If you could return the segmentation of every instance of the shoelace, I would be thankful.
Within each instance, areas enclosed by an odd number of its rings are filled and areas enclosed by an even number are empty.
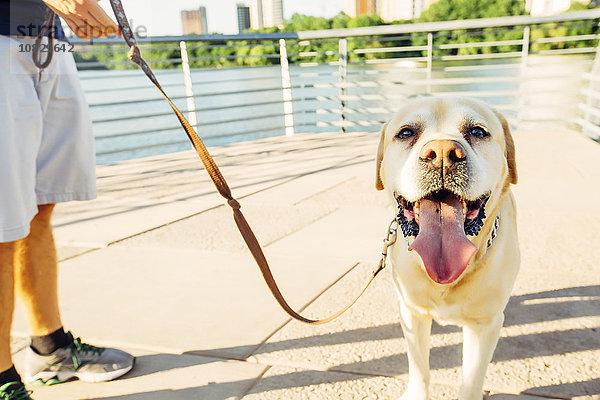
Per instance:
[[[19,382],[10,382],[0,387],[0,400],[31,400],[30,396],[31,392],[26,390],[23,384]],[[17,389],[10,390],[9,388],[14,385]]]
[[[82,342],[80,338],[73,338],[71,332],[67,332],[67,334],[71,340],[71,343],[67,346],[72,352],[72,357],[75,370],[78,369],[80,365],[78,355],[85,353],[90,353],[100,355],[105,351],[105,348],[96,347]]]

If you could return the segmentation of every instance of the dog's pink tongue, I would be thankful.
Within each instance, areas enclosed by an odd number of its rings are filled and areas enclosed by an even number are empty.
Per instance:
[[[462,203],[456,196],[448,196],[441,201],[426,199],[420,200],[419,233],[409,249],[417,252],[422,259],[429,277],[438,284],[448,284],[454,282],[463,273],[472,257],[477,250],[477,246],[468,240],[464,232],[464,223]]]

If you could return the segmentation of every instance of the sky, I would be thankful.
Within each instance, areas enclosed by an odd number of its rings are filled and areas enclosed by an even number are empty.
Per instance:
[[[251,4],[249,0],[122,0],[128,19],[132,22],[132,27],[135,31],[137,27],[145,26],[148,36],[169,35],[178,35],[182,34],[180,11],[188,9],[196,9],[200,6],[206,7],[208,27],[209,32],[214,33],[237,34],[237,17],[236,4],[241,3]],[[340,12],[343,7],[343,0],[283,0],[284,18],[287,19],[296,13],[330,18]],[[99,4],[114,18],[110,5],[107,0],[102,0]]]

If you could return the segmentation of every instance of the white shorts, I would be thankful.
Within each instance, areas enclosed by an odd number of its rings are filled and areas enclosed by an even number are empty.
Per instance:
[[[33,38],[17,38],[0,35],[0,242],[10,242],[26,237],[29,233],[31,220],[37,213],[37,205],[77,200],[88,200],[96,197],[94,143],[88,108],[79,80],[72,54],[62,51],[55,52],[51,64],[40,74],[32,59],[30,47],[24,45],[35,43]]]

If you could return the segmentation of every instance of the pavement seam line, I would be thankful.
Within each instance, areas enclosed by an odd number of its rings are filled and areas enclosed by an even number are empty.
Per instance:
[[[299,205],[299,204],[317,196],[325,193],[331,190],[335,189],[348,182],[352,181],[356,177],[351,177],[325,189],[319,191],[294,202],[292,205],[295,206]]]
[[[297,175],[287,180],[278,183],[238,197],[235,197],[239,200],[255,195],[288,183],[292,182],[297,179],[329,170],[334,168],[338,168],[347,162],[356,160],[356,157],[351,157],[332,164],[327,167],[319,168],[319,169]],[[103,248],[118,244],[124,241],[174,224],[191,218],[216,209],[225,206],[225,202],[198,212],[148,229],[108,243]],[[372,161],[370,160],[356,163],[360,164]]]
[[[237,399],[238,400],[242,400],[245,396],[249,394],[251,390],[255,387],[264,376],[272,367],[273,366],[267,365],[264,369],[262,373],[258,376],[256,378],[248,387]]]
[[[262,245],[263,248],[266,248],[300,231],[317,222],[322,220],[327,217],[340,210],[340,208],[338,207],[333,209],[326,212],[312,221],[308,225],[300,226],[296,229],[290,232],[272,240],[269,242]]]
[[[57,260],[58,263],[70,260],[99,250],[106,248],[106,246],[102,247],[97,247],[91,248],[76,254],[62,258]]]
[[[316,296],[309,300],[307,304],[300,308],[297,312],[302,313],[324,294],[328,291],[335,285],[338,283],[363,262],[358,261],[344,273],[322,291],[316,295]],[[270,334],[259,344],[245,356],[246,361],[251,357],[255,356],[256,351],[266,344],[268,340],[281,330],[293,320],[292,318],[288,318],[281,326],[277,328]],[[254,359],[256,364],[260,364],[258,360]]]
[[[279,154],[287,152],[286,148],[293,144],[290,138],[280,136],[256,140],[249,142],[245,142],[233,143],[238,146],[225,145],[212,147],[210,149],[216,149],[213,155],[224,160],[233,159],[220,165],[224,167],[230,167],[236,165],[235,157],[240,157],[255,156],[250,160],[255,162],[255,165],[260,165],[261,159],[256,151],[247,150],[249,143],[253,143],[256,148],[260,150],[265,143],[270,145],[277,146],[272,152]],[[120,169],[125,171],[129,171],[129,169],[119,167],[127,167],[136,164],[136,161],[141,161],[148,158],[155,163],[161,163],[166,160],[170,160],[175,153],[168,153],[162,155],[152,156],[135,159],[121,161],[114,164],[104,164],[99,166],[107,169]],[[169,166],[174,168],[187,167],[191,169],[197,166],[197,157],[194,151],[190,150],[188,155],[182,155]],[[373,132],[362,131],[353,133],[351,139],[361,142],[370,140],[370,137]],[[118,170],[107,177],[101,176],[97,179],[102,180],[113,179],[120,174]],[[126,184],[138,181],[135,179],[126,178],[116,182],[120,184]],[[165,171],[155,171],[151,169],[143,169],[142,171],[150,170],[154,174],[148,177],[150,178],[158,176]],[[325,134],[336,134],[340,132],[325,132],[313,134],[319,140],[323,140],[317,136]],[[227,150],[240,150],[244,151],[232,155],[228,155]],[[296,142],[303,142],[306,140],[316,140],[312,138],[297,138]],[[322,149],[318,147],[305,150],[310,151],[318,150]],[[273,143],[273,139],[284,139]],[[327,139],[330,141],[336,139]]]

